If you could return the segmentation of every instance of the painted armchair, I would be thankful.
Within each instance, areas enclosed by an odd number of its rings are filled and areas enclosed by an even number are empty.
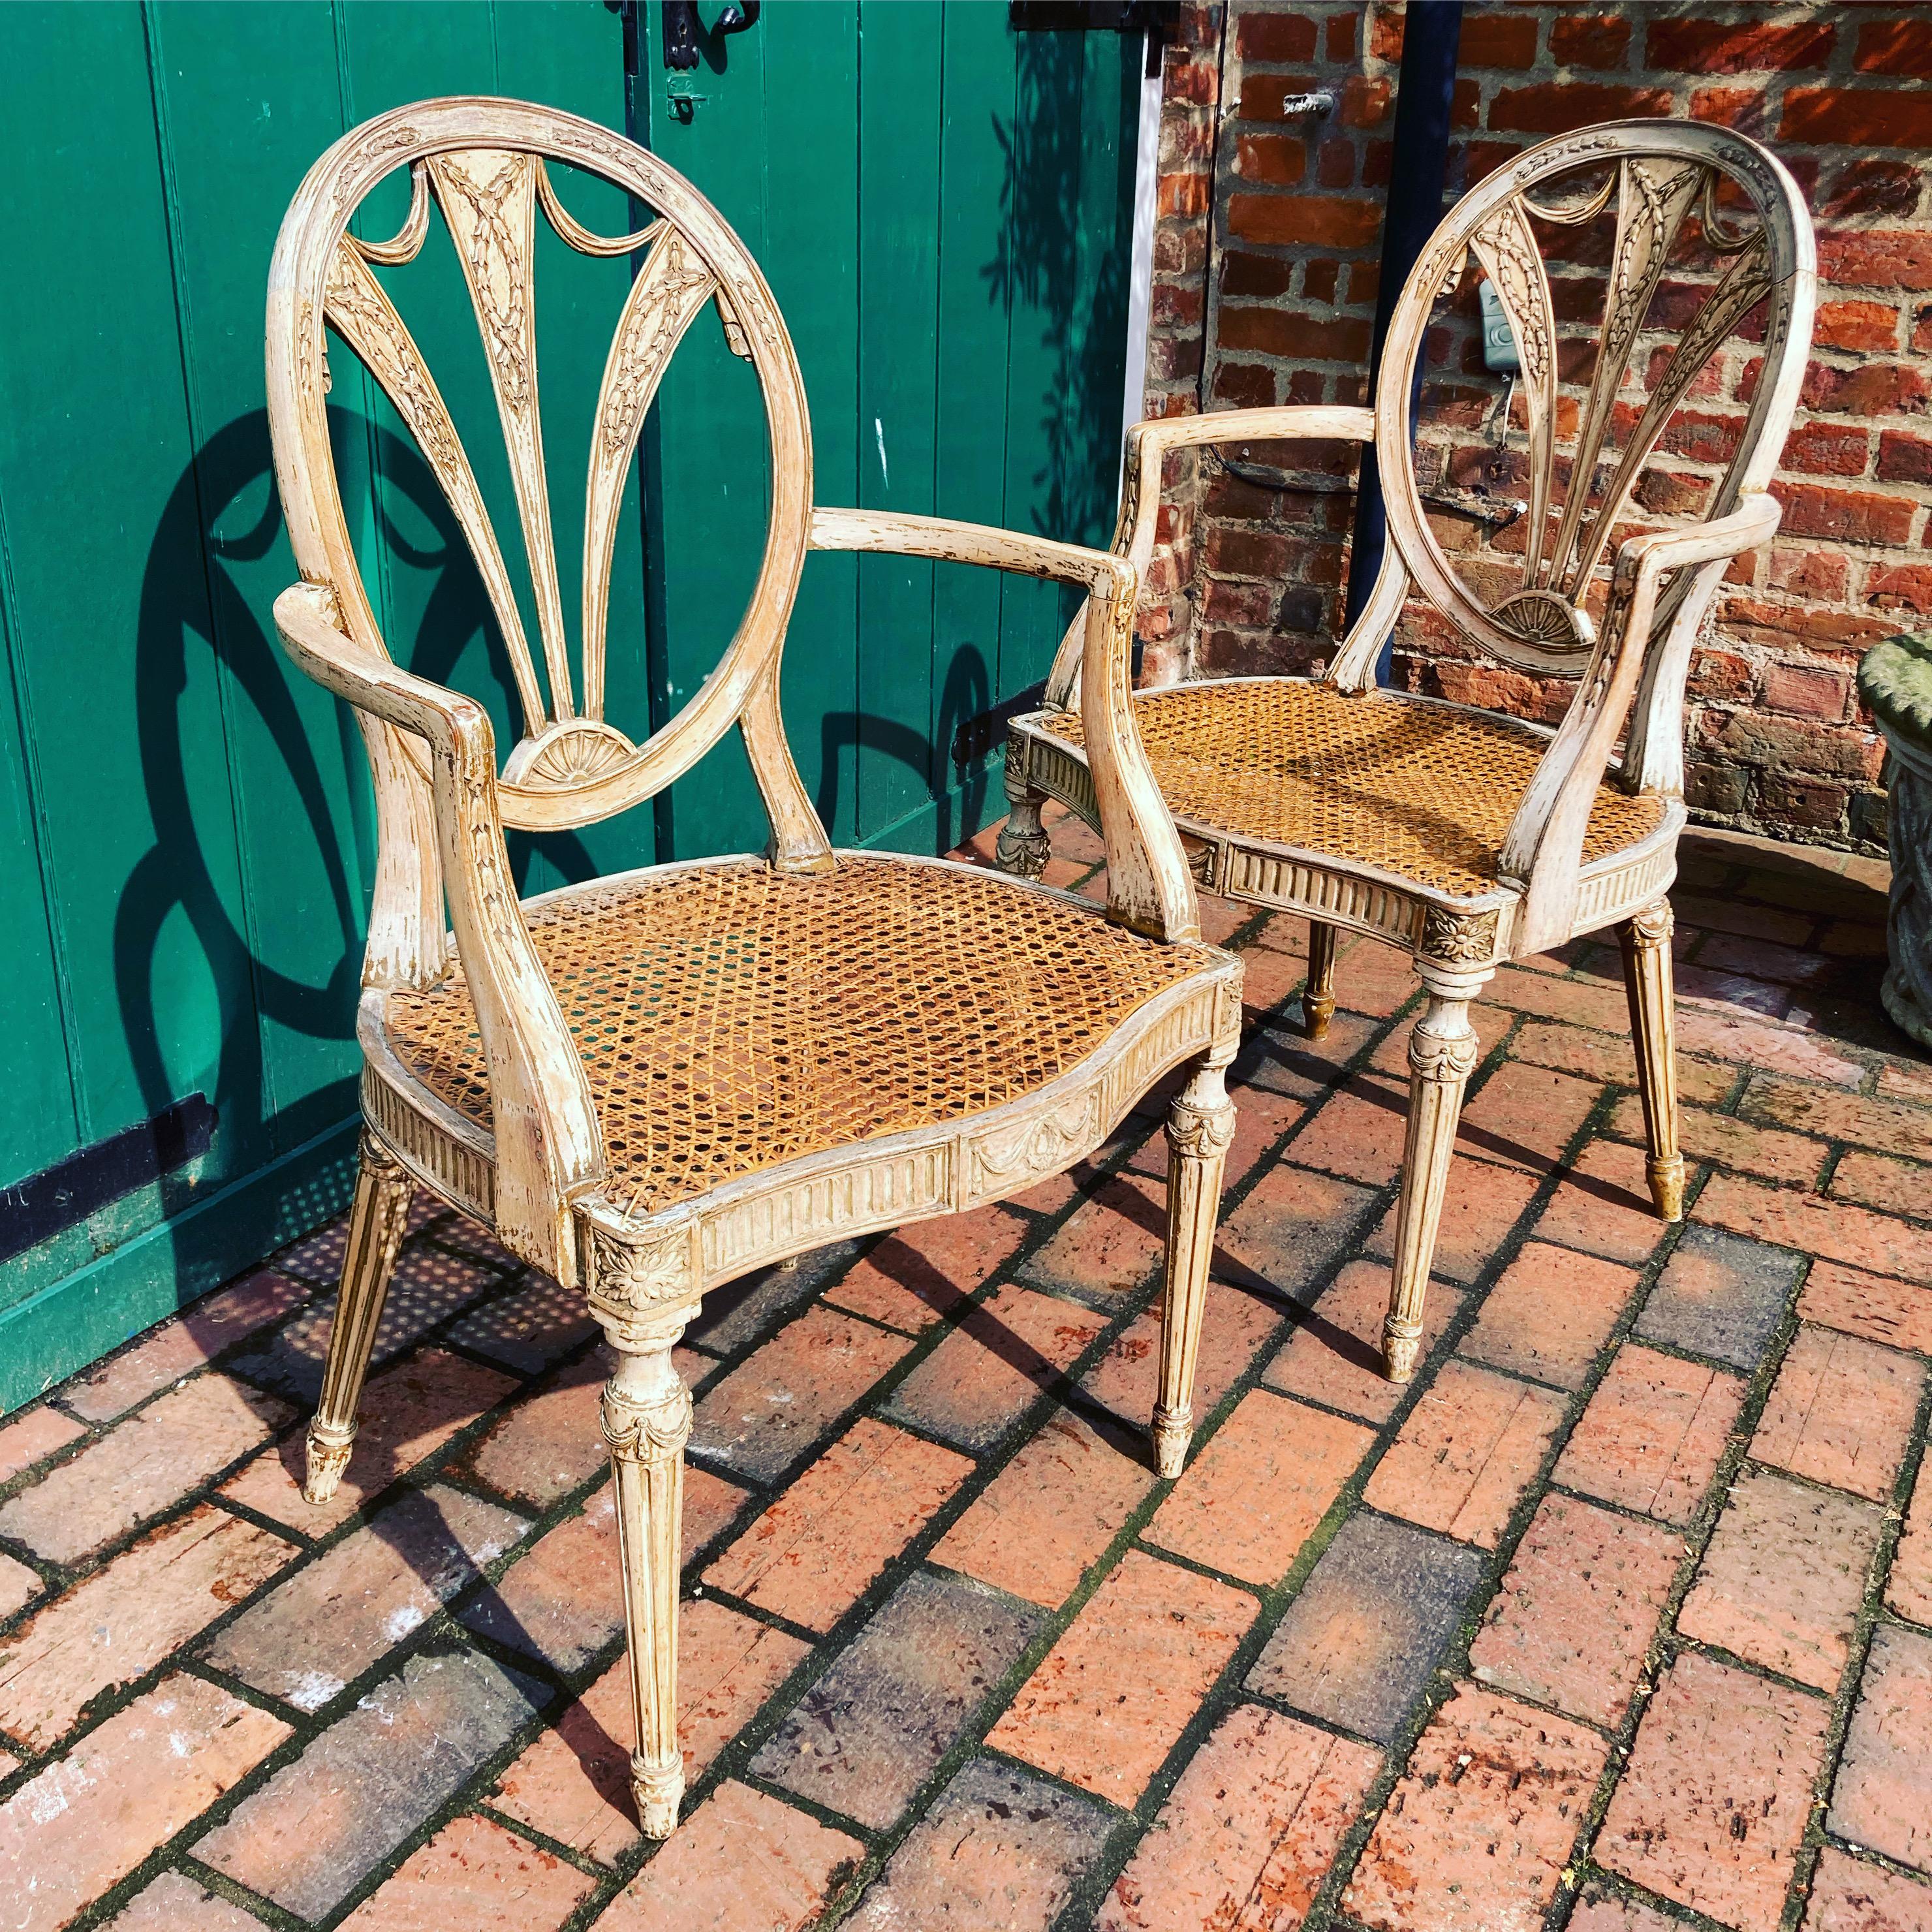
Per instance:
[[[1780,508],[1767,493],[1805,374],[1816,296],[1812,226],[1799,189],[1768,150],[1726,129],[1658,120],[1604,125],[1534,147],[1480,183],[1444,218],[1396,302],[1373,406],[1252,408],[1142,423],[1130,432],[1116,550],[1144,570],[1154,550],[1165,456],[1187,446],[1307,438],[1372,444],[1386,496],[1389,542],[1368,603],[1318,677],[1218,678],[1138,693],[1132,706],[1154,773],[1208,887],[1234,898],[1305,914],[1311,922],[1305,1022],[1318,1037],[1333,1015],[1336,934],[1347,928],[1411,951],[1426,999],[1411,1034],[1409,1106],[1384,1354],[1391,1379],[1412,1374],[1463,1091],[1480,1054],[1468,1007],[1498,966],[1614,926],[1622,948],[1656,1211],[1674,1220],[1683,1209],[1673,1054],[1671,885],[1684,808],[1683,696],[1693,645],[1724,572],[1775,532]],[[1526,431],[1511,460],[1526,494],[1517,559],[1445,549],[1418,482],[1413,385],[1438,298],[1458,286],[1471,256],[1499,295],[1519,349]],[[1012,810],[998,851],[1007,869],[1036,877],[1047,853],[1039,811],[1052,797],[1091,820],[1097,770],[1080,710],[1082,638],[1069,632],[1038,710],[1010,726],[1006,782]],[[1524,673],[1578,680],[1555,732],[1465,705],[1376,687],[1376,659],[1417,596],[1468,647]],[[1687,527],[1645,530],[1632,496],[1675,415],[1726,341],[1755,320],[1756,369],[1710,480],[1703,518]],[[1562,316],[1600,314],[1594,344],[1558,333]],[[1544,266],[1545,234],[1569,238],[1555,284]],[[1562,352],[1590,350],[1565,373]]]
[[[708,1289],[830,1240],[1000,1200],[1090,1154],[1156,1081],[1188,1070],[1172,1112],[1166,1322],[1154,1433],[1159,1468],[1176,1474],[1189,1442],[1193,1358],[1232,1113],[1221,1079],[1239,1029],[1238,962],[1200,942],[1192,881],[1137,741],[1127,699],[1134,568],[1120,556],[958,523],[813,507],[810,430],[798,361],[768,286],[736,237],[692,187],[650,153],[589,122],[512,100],[453,98],[398,109],[348,134],[316,164],[286,214],[271,268],[266,330],[268,394],[277,476],[301,578],[275,604],[280,637],[296,664],[356,708],[374,777],[380,848],[359,1017],[365,1135],[320,1405],[308,1430],[308,1494],[326,1499],[350,1457],[370,1351],[412,1190],[422,1187],[491,1227],[506,1247],[584,1293],[616,1358],[601,1406],[613,1467],[638,1740],[632,1779],[646,1833],[672,1831],[683,1786],[675,1684],[682,1455],[692,1406],[670,1353]],[[831,848],[789,754],[778,706],[780,655],[805,554],[812,548],[892,551],[1056,578],[1084,588],[1090,670],[1081,712],[1112,883],[1106,907],[962,864]],[[740,625],[712,676],[662,729],[634,740],[604,716],[605,618],[618,506],[643,422],[670,354],[709,310],[761,387],[772,466],[763,562]],[[472,553],[513,669],[526,728],[502,766],[483,706],[394,662],[349,534],[329,434],[326,329],[362,358],[422,449]],[[562,614],[538,406],[533,247],[539,215],[574,250],[642,258],[616,321],[592,426],[586,493],[578,679]],[[518,902],[503,832],[581,827],[650,799],[736,724],[772,826],[764,854],[652,866]],[[423,248],[434,202],[453,238],[481,332],[521,526],[539,637],[532,652],[506,560],[450,413],[377,268],[402,269]],[[656,218],[634,235],[598,236],[568,214],[557,163],[616,183]],[[372,188],[399,169],[412,179],[408,217],[391,241],[362,241],[347,225]]]

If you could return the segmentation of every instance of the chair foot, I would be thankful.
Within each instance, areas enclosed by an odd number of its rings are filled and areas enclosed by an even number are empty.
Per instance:
[[[1664,1221],[1673,1222],[1683,1220],[1687,1167],[1680,1155],[1664,1159],[1650,1158],[1647,1163],[1649,1188],[1657,1214]]]
[[[1164,1479],[1178,1478],[1183,1472],[1195,1427],[1191,1408],[1172,1412],[1158,1405],[1154,1415],[1150,1432],[1157,1473]]]
[[[312,1422],[307,1432],[305,1476],[303,1488],[304,1499],[312,1505],[320,1505],[330,1501],[336,1492],[351,1455],[356,1431],[352,1426],[346,1432],[326,1430],[320,1422]]]
[[[653,1764],[634,1754],[631,1764],[632,1790],[642,1832],[645,1838],[660,1840],[669,1838],[675,1831],[686,1779],[682,1754],[673,1764]]]
[[[1392,1315],[1385,1319],[1383,1336],[1386,1379],[1394,1384],[1406,1384],[1412,1378],[1419,1358],[1422,1330],[1420,1322],[1401,1321]]]

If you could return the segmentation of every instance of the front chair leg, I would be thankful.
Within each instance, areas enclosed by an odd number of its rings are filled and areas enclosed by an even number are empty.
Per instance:
[[[1408,1052],[1411,1088],[1396,1232],[1390,1310],[1384,1324],[1384,1342],[1388,1377],[1392,1382],[1406,1382],[1414,1375],[1423,1332],[1423,1313],[1465,1088],[1478,1057],[1478,1042],[1468,1018],[1470,999],[1488,974],[1440,982],[1426,978],[1428,1001],[1412,1032]]]
[[[1334,988],[1337,931],[1331,923],[1310,920],[1309,936],[1309,970],[1303,998],[1304,1022],[1308,1037],[1315,1040],[1322,1040],[1328,1030],[1336,1006]]]
[[[650,1839],[666,1839],[675,1827],[686,1778],[679,1740],[676,1676],[684,1447],[692,1427],[692,1396],[670,1362],[670,1351],[693,1310],[684,1307],[646,1331],[633,1326],[605,1330],[619,1359],[602,1397],[601,1424],[610,1454],[638,1744],[632,1760],[632,1786],[642,1831]]]
[[[324,1503],[334,1496],[348,1461],[357,1429],[360,1399],[414,1187],[407,1173],[366,1129],[361,1138],[358,1173],[350,1216],[338,1300],[319,1403],[307,1432],[304,1497],[312,1505]]]
[[[1226,1060],[1216,1055],[1202,1063],[1172,1106],[1166,1130],[1169,1144],[1168,1234],[1159,1391],[1150,1431],[1157,1468],[1163,1478],[1180,1476],[1193,1430],[1192,1394],[1206,1292],[1210,1274],[1226,1156],[1234,1133],[1234,1108],[1226,1094],[1223,1073]]]
[[[1656,1211],[1666,1222],[1682,1219],[1686,1166],[1679,1149],[1675,1058],[1672,938],[1674,917],[1669,900],[1660,898],[1618,926],[1647,1141],[1648,1184]]]

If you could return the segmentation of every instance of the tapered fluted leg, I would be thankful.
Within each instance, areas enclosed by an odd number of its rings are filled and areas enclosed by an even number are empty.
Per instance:
[[[1202,1064],[1171,1108],[1166,1131],[1169,1144],[1168,1238],[1159,1390],[1151,1432],[1157,1469],[1163,1478],[1180,1474],[1192,1432],[1192,1392],[1227,1150],[1233,1136],[1235,1111],[1226,1094],[1222,1060]]]
[[[1041,814],[1046,796],[1030,790],[1022,780],[1017,783],[1010,768],[1006,788],[1010,813],[995,844],[995,863],[1000,869],[1012,874],[1036,880],[1042,877],[1050,854],[1050,842],[1042,825]]]
[[[1648,1146],[1648,1178],[1654,1203],[1660,1217],[1672,1222],[1682,1219],[1686,1168],[1679,1149],[1675,1056],[1672,937],[1675,919],[1668,899],[1660,899],[1618,927]]]
[[[670,1352],[690,1310],[674,1316],[640,1348],[635,1328],[622,1337],[607,1327],[612,1346],[620,1349],[616,1368],[603,1391],[600,1420],[610,1454],[638,1742],[631,1762],[633,1789],[643,1832],[651,1839],[665,1839],[674,1830],[686,1778],[678,1736],[676,1672],[684,1447],[692,1426],[692,1397],[670,1363]]]
[[[1428,985],[1428,1003],[1412,1032],[1408,1054],[1411,1089],[1395,1240],[1390,1304],[1383,1333],[1387,1373],[1392,1382],[1406,1382],[1414,1373],[1423,1331],[1423,1310],[1435,1251],[1464,1090],[1478,1058],[1478,1045],[1468,1017],[1470,997],[1488,974]]]
[[[336,1491],[356,1435],[359,1402],[413,1189],[410,1179],[391,1154],[365,1130],[361,1141],[358,1175],[352,1204],[338,1304],[319,1403],[307,1432],[304,1496],[312,1504],[327,1502]]]
[[[1310,921],[1308,976],[1303,997],[1304,1021],[1308,1037],[1319,1041],[1329,1028],[1336,1005],[1334,987],[1337,932],[1334,926],[1323,922]]]

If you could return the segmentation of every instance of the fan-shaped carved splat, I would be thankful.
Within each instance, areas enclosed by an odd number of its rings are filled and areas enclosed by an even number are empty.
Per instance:
[[[560,719],[576,715],[552,531],[538,406],[533,293],[534,239],[539,163],[532,154],[512,151],[476,148],[432,156],[428,164],[431,181],[456,246],[480,328],[503,432],[529,560],[549,687],[550,718]]]
[[[1552,560],[1552,580],[1574,602],[1580,601],[1588,568],[1579,568],[1574,553],[1618,392],[1629,369],[1631,350],[1684,217],[1701,189],[1708,191],[1712,173],[1700,162],[1625,159],[1618,172],[1618,226],[1606,284],[1605,310],[1599,332],[1598,357],[1573,455],[1570,484]],[[1621,508],[1620,501],[1606,496],[1595,508],[1595,527],[1606,530]]]
[[[1549,284],[1537,242],[1520,200],[1511,200],[1474,232],[1468,244],[1496,288],[1516,340],[1527,422],[1531,475],[1525,573],[1528,584],[1537,585],[1545,536],[1551,479],[1556,373],[1556,327]]]
[[[471,466],[436,384],[401,317],[364,262],[373,247],[346,237],[337,247],[326,286],[325,316],[370,370],[415,439],[452,508],[484,585],[507,648],[529,732],[538,733],[548,721],[547,710],[536,680],[511,580]],[[408,260],[391,243],[374,260]]]

